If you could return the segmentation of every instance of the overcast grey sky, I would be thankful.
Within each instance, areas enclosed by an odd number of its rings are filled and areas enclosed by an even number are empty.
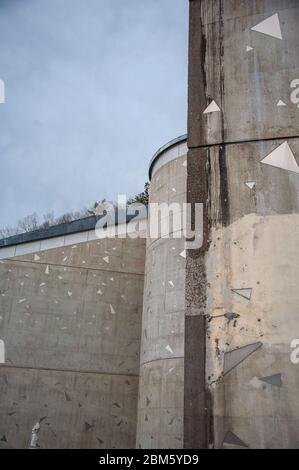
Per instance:
[[[56,215],[69,210],[76,210],[103,198],[114,200],[119,192],[130,196],[141,191],[146,180],[149,160],[157,148],[186,131],[188,6],[188,0],[0,0],[0,77],[6,83],[6,104],[0,104],[0,140],[1,174],[0,227],[8,224],[15,225],[19,219],[35,211],[41,215],[54,209]]]

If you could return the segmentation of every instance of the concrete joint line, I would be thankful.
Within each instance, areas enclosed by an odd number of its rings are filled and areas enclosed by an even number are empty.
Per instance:
[[[66,268],[70,269],[74,269],[90,271],[113,273],[132,275],[141,276],[143,277],[144,275],[143,273],[139,273],[123,271],[95,268],[83,266],[82,267],[78,266],[60,265],[61,264],[50,263],[44,262],[46,263],[41,263],[30,260],[19,260],[8,258],[10,259],[4,259],[1,261],[6,261],[10,262],[12,261],[16,263],[27,263],[34,264],[42,266],[49,266]]]
[[[20,369],[39,370],[43,371],[64,372],[74,373],[85,374],[108,375],[113,376],[136,377],[139,377],[139,374],[125,373],[105,372],[95,371],[68,369],[59,369],[51,368],[35,367],[25,366],[7,365],[9,364],[1,365],[0,363],[0,370],[4,368],[13,369]]]
[[[155,359],[141,363],[140,362],[140,367],[141,367],[148,364],[161,361],[175,360],[178,359],[184,359],[184,357],[182,356],[173,356],[175,357],[171,357],[161,358]]]
[[[299,135],[292,136],[276,137],[275,136],[270,138],[253,139],[237,141],[220,142],[216,143],[207,144],[203,144],[196,146],[189,146],[188,144],[188,150],[198,149],[203,148],[209,148],[225,146],[238,145],[240,145],[248,143],[255,143],[271,141],[279,140],[277,141],[284,140],[299,139]]]

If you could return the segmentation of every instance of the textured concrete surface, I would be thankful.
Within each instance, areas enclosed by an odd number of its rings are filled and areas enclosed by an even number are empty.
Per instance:
[[[6,363],[0,367],[1,406],[0,437],[0,447],[5,448],[26,448],[34,424],[46,415],[41,424],[40,447],[80,448],[91,447],[135,447],[142,298],[145,250],[145,239],[122,239],[105,239],[21,256],[0,262],[0,338],[5,341]]]
[[[181,254],[184,249],[184,239],[173,239],[170,234],[170,238],[147,239],[144,297],[142,325],[142,335],[140,359],[140,372],[137,437],[136,444],[137,448],[183,448],[183,412],[184,390],[184,322],[185,300],[185,259]],[[169,162],[156,171],[151,182],[150,191],[150,203],[168,203],[177,202],[182,203],[186,201],[186,155]]]
[[[88,373],[28,368],[0,367],[1,419],[0,444],[2,449],[13,448],[28,448],[30,441],[32,426],[40,420],[41,427],[38,443],[41,449],[52,448],[134,448],[135,440],[138,378],[130,376],[93,373]]]
[[[299,6],[296,0],[215,0],[191,0],[190,5],[191,10],[190,21],[190,40],[189,99],[189,118],[188,143],[191,148],[212,144],[298,136],[299,120],[298,107],[290,101],[291,88],[290,83],[299,76],[298,49],[299,45],[298,26]],[[276,13],[279,15],[283,41],[251,30],[258,23]],[[202,115],[211,100],[216,101],[222,112]],[[277,107],[277,103],[280,99],[287,103],[287,107]],[[246,46],[250,46],[254,49],[247,53]]]
[[[298,213],[299,175],[290,171],[260,163],[263,159],[286,140],[298,162],[299,149],[298,142],[298,108],[290,99],[292,81],[299,76],[298,37],[299,6],[297,1],[289,0],[248,1],[222,0],[213,2],[192,0],[190,4],[189,109],[188,200],[206,204],[205,250],[187,258],[187,286],[192,285],[194,277],[200,278],[197,291],[193,291],[193,304],[201,304],[201,309],[192,312],[207,319],[201,322],[201,330],[206,332],[206,351],[197,361],[201,372],[204,366],[206,387],[203,399],[198,401],[199,416],[204,416],[203,407],[208,408],[199,437],[192,441],[185,432],[185,446],[210,447],[289,448],[299,446],[298,424],[299,414],[297,391],[299,384],[299,369],[290,360],[290,343],[297,335],[299,323],[296,311],[299,299],[297,286],[298,272]],[[250,30],[254,25],[278,13],[283,40]],[[213,99],[220,106],[220,112],[206,114],[202,113]],[[191,431],[198,421],[190,413],[185,419]],[[197,381],[192,393],[202,395],[202,381]],[[240,315],[232,320],[225,313],[234,313]],[[287,106],[277,107],[278,100],[283,100]],[[190,328],[190,341],[195,338]],[[198,181],[203,189],[198,189]]]
[[[290,344],[293,338],[297,337],[298,325],[298,256],[299,218],[298,214],[263,216],[249,214],[227,227],[213,230],[208,260],[208,277],[210,285],[208,292],[208,308],[209,320],[207,350],[207,382],[213,395],[214,406],[213,410],[215,446],[221,448],[224,433],[231,429],[251,447],[258,448],[298,448],[299,444],[298,424],[299,418],[297,389],[299,385],[299,367],[291,363],[290,357],[291,351]],[[225,353],[260,340],[262,346],[223,377]],[[261,379],[281,373],[281,386],[265,383]],[[252,288],[250,301],[231,290],[235,288]],[[223,314],[227,311],[237,312],[240,316],[233,321],[217,315]],[[286,243],[286,226],[288,234]]]

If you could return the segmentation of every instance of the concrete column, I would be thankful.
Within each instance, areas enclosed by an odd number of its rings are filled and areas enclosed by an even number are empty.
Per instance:
[[[140,356],[140,370],[137,435],[137,448],[182,448],[183,444],[184,341],[185,279],[185,266],[184,239],[174,239],[170,228],[168,237],[148,238],[147,242],[141,347]],[[186,199],[186,177],[187,153],[186,136],[171,142],[157,152],[150,165],[150,203],[164,203],[166,210],[173,203],[184,203]],[[167,212],[161,217],[168,219]]]
[[[214,0],[191,0],[190,5],[190,30],[188,160],[187,201],[205,203],[205,244],[199,252],[189,252],[187,258],[187,294],[185,353],[185,447],[217,447],[287,448],[299,446],[299,366],[291,362],[291,342],[299,335],[299,290],[297,286],[299,271],[299,166],[299,93],[295,90],[299,83],[299,3],[295,0]],[[187,323],[197,325],[187,329]]]

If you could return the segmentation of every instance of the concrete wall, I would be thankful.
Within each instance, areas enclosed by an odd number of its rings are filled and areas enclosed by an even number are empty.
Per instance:
[[[183,448],[184,394],[184,322],[185,300],[185,270],[184,239],[173,239],[171,233],[169,238],[148,239],[147,244],[142,329],[142,337],[140,359],[140,376],[138,410],[137,448]],[[177,202],[182,203],[186,201],[186,151],[181,144],[177,144],[169,150],[162,153],[156,162],[150,187],[150,203],[168,203]],[[159,161],[165,163],[160,166]]]
[[[188,416],[188,430],[194,428],[197,418],[201,421],[200,435],[194,438],[190,432],[185,436],[185,447],[217,447],[286,448],[299,447],[299,404],[297,391],[299,386],[299,368],[290,361],[290,341],[298,336],[299,326],[298,306],[299,292],[297,287],[299,250],[298,240],[299,214],[299,174],[283,168],[287,162],[297,162],[287,153],[276,159],[277,166],[260,162],[286,141],[299,164],[299,109],[290,99],[290,82],[299,77],[298,36],[299,6],[297,1],[283,0],[236,1],[232,0],[206,1],[193,0],[190,4],[189,138],[188,173],[188,201],[193,202],[204,202],[206,206],[205,228],[206,242],[199,252],[188,256],[187,263],[190,267],[187,274],[189,282],[197,271],[200,275],[199,291],[193,295],[192,302],[201,306],[197,322],[202,340],[206,342],[206,351],[197,358],[201,363],[201,377],[193,382],[199,397],[194,405],[198,414]],[[277,12],[283,40],[250,29]],[[221,110],[210,114],[202,113],[213,99]],[[194,346],[196,339],[190,328],[189,343]],[[185,367],[190,371],[194,370],[194,365],[186,360]],[[187,390],[186,404],[190,403],[192,396]],[[287,106],[276,106],[281,99]],[[224,317],[234,312],[238,317]],[[251,189],[247,182],[255,183]]]
[[[97,240],[28,254],[0,261],[0,337],[5,343],[5,364],[0,366],[0,448],[25,448],[29,445],[32,426],[40,420],[39,444],[41,448],[130,448],[135,447],[141,319],[145,249],[145,239],[123,239]]]

